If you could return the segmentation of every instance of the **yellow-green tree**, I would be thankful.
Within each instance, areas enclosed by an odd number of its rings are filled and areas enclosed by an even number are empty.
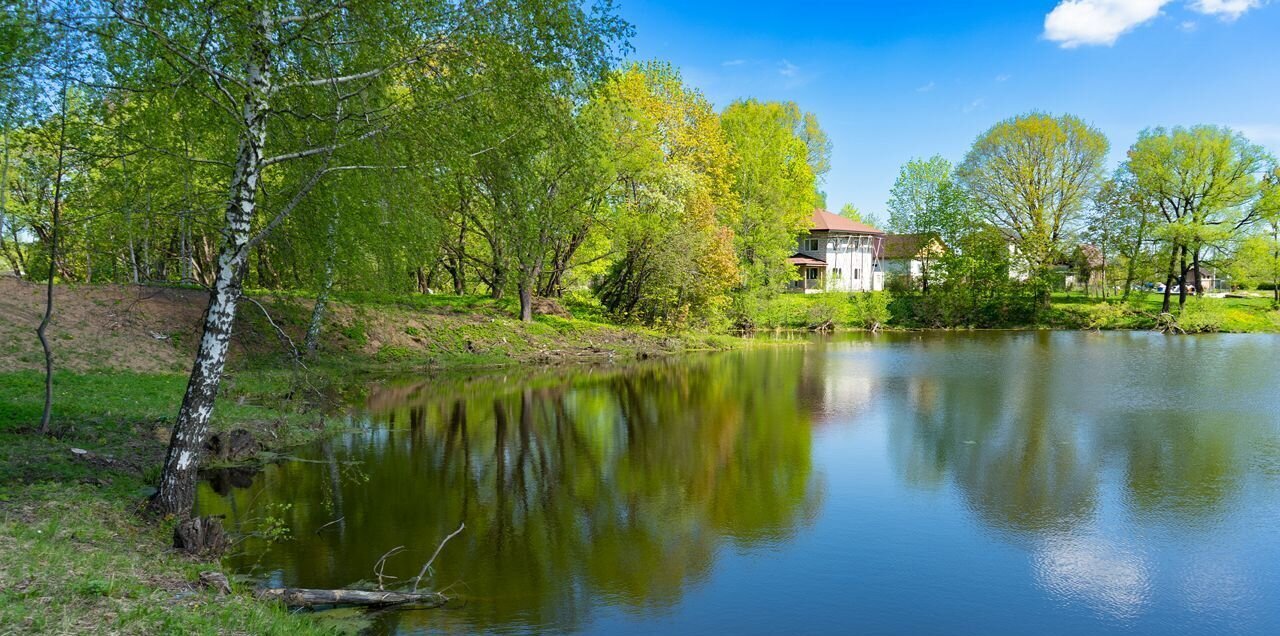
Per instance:
[[[619,183],[612,195],[610,232],[616,259],[595,289],[605,308],[620,318],[669,327],[710,324],[720,319],[729,303],[729,292],[739,281],[732,230],[720,224],[720,219],[736,217],[737,202],[730,188],[733,157],[716,114],[702,93],[685,85],[677,70],[666,63],[637,64],[610,77],[601,89],[597,106],[608,111],[610,144],[615,149]]]
[[[1016,247],[1025,275],[1040,282],[1040,301],[1047,302],[1048,288],[1044,276],[1060,253],[1064,239],[1091,196],[1101,183],[1103,166],[1109,148],[1107,139],[1100,131],[1073,115],[1056,116],[1035,112],[1000,121],[978,137],[956,172],[957,177],[980,206],[988,221],[1004,230]]]

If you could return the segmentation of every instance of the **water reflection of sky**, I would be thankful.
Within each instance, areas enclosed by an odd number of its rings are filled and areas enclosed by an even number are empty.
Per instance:
[[[293,501],[292,524],[311,528],[335,516],[335,502],[347,511],[344,534],[309,536],[252,555],[285,584],[337,584],[357,579],[386,547],[444,534],[463,516],[470,530],[443,557],[442,568],[468,584],[468,606],[453,611],[392,614],[381,626],[387,630],[813,633],[1280,633],[1280,422],[1271,397],[1280,392],[1280,362],[1274,337],[1165,338],[1148,334],[990,333],[857,336],[821,348],[764,350],[528,386],[513,378],[450,393],[430,383],[387,386],[371,395],[365,430],[335,439],[325,452],[364,463],[337,476],[324,461],[271,469],[242,494],[217,501],[205,490],[201,503],[216,512],[230,502]]]

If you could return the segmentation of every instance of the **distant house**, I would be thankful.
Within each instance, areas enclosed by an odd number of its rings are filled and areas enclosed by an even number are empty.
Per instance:
[[[1207,268],[1201,265],[1200,272],[1201,289],[1196,291],[1209,291],[1223,289],[1230,289],[1229,281],[1218,278],[1215,269]],[[1193,265],[1188,271],[1185,279],[1188,285],[1195,286],[1196,269]]]
[[[902,277],[910,281],[920,281],[925,276],[931,261],[944,253],[947,249],[938,236],[930,233],[915,233],[913,234],[886,234],[882,241],[879,259],[882,271],[889,277]]]
[[[809,293],[827,291],[878,291],[883,289],[884,274],[880,269],[878,257],[884,232],[870,226],[821,209],[815,209],[812,218],[813,228],[799,239],[798,251],[787,261],[799,269],[800,279],[792,282],[791,291]]]
[[[1104,275],[1106,260],[1100,248],[1094,245],[1082,243],[1076,247],[1069,262],[1058,263],[1064,275],[1064,289],[1071,290],[1081,286],[1086,293],[1093,289],[1101,290],[1105,284]]]

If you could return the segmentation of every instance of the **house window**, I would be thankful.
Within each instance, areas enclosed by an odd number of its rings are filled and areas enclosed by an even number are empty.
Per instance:
[[[819,239],[806,239],[804,242],[804,247],[805,251],[819,251]]]
[[[833,279],[842,279],[842,268],[834,268],[832,274]]]
[[[816,268],[808,268],[806,271],[806,278],[809,280],[817,280],[819,277],[819,270]]]
[[[860,270],[858,269],[853,269],[852,272],[852,276],[853,280],[859,280],[860,276]]]

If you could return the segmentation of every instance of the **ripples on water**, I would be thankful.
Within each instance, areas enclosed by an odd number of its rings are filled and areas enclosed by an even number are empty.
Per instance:
[[[466,599],[453,609],[385,614],[381,631],[807,632],[944,633],[1280,633],[1280,339],[1268,335],[1171,338],[1143,333],[987,333],[854,336],[805,347],[768,348],[617,369],[531,377],[487,376],[464,382],[395,382],[378,385],[348,418],[353,430],[256,475],[204,484],[198,501],[203,513],[222,512],[239,530],[252,530],[265,517],[282,518],[294,538],[271,545],[251,538],[230,565],[278,584],[337,588],[370,578],[377,557],[398,544],[410,549],[387,565],[386,573],[410,578],[441,538],[465,520],[468,528],[441,554],[434,583]]]

